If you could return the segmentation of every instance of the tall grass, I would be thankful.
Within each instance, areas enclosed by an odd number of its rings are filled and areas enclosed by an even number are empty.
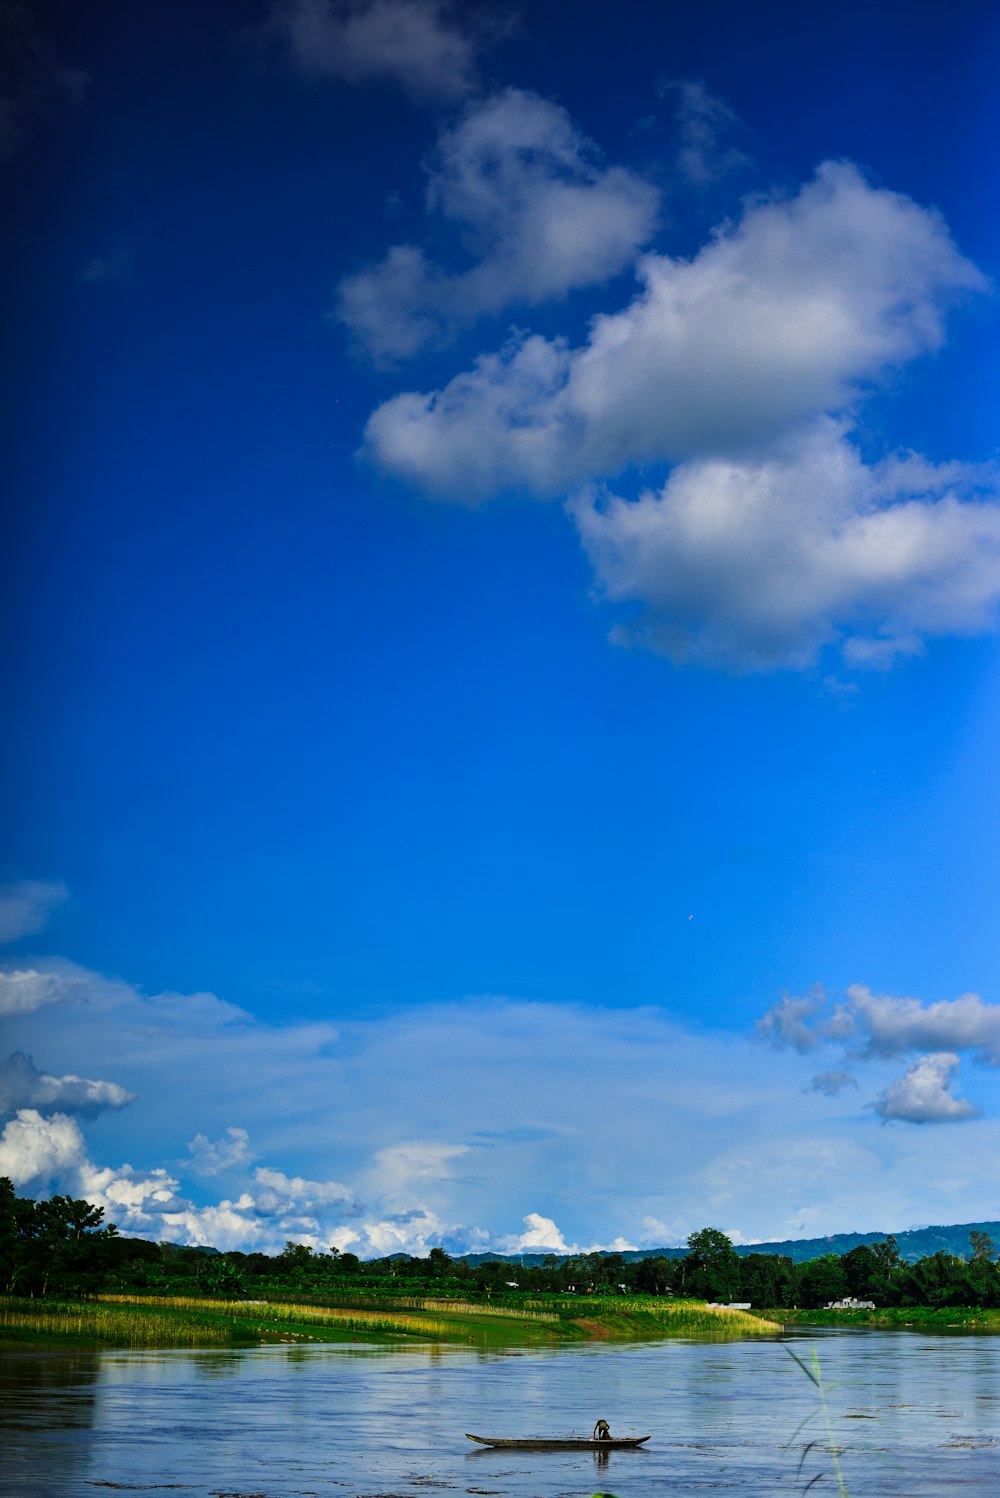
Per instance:
[[[99,1302],[129,1305],[155,1306],[197,1313],[208,1310],[216,1317],[222,1316],[263,1327],[270,1323],[294,1323],[329,1327],[348,1332],[360,1331],[398,1333],[436,1337],[447,1336],[452,1329],[443,1320],[397,1312],[327,1307],[291,1303],[251,1302],[189,1297],[137,1297],[119,1294],[100,1294]]]
[[[628,1317],[647,1328],[657,1327],[661,1335],[756,1336],[771,1336],[783,1329],[779,1323],[741,1311],[707,1305],[700,1301],[673,1300],[650,1296],[606,1295],[593,1294],[554,1302],[531,1300],[531,1306],[552,1308],[561,1319],[582,1320]]]
[[[140,1310],[131,1312],[84,1303],[51,1301],[21,1301],[4,1297],[0,1302],[0,1329],[59,1336],[129,1347],[197,1347],[209,1345],[230,1345],[233,1339],[232,1327],[155,1314]]]
[[[461,1315],[496,1316],[541,1322],[558,1322],[561,1318],[557,1312],[530,1309],[487,1301],[472,1302],[455,1299],[393,1299],[393,1306],[411,1306],[418,1309],[446,1311]]]
[[[781,1330],[778,1324],[742,1312],[706,1306],[702,1303],[641,1297],[591,1295],[553,1302],[533,1302],[523,1307],[501,1307],[457,1300],[409,1299],[413,1309],[402,1309],[396,1304],[369,1308],[195,1297],[104,1293],[88,1301],[32,1300],[0,1296],[0,1332],[17,1337],[55,1335],[126,1347],[192,1347],[279,1340],[314,1341],[383,1336],[435,1341],[465,1341],[477,1336],[506,1342],[592,1335],[627,1340],[675,1336],[703,1338],[769,1336]],[[503,1331],[493,1317],[503,1317]]]

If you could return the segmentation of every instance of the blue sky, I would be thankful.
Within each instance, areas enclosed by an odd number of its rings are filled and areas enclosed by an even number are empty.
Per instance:
[[[276,1249],[288,1238],[361,1251],[667,1244],[710,1222],[745,1240],[997,1216],[1000,971],[997,952],[1000,482],[997,454],[999,216],[991,186],[1000,20],[986,3],[930,8],[619,4],[450,7],[435,0],[287,0],[134,7],[113,0],[98,9],[40,3],[9,8],[0,143],[9,206],[0,243],[7,315],[2,839],[0,1165],[25,1191],[87,1194],[124,1228],[158,1238]]]

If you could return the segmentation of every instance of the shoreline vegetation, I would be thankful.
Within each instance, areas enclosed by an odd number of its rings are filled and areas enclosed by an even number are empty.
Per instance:
[[[808,1326],[835,1328],[917,1329],[930,1331],[965,1330],[1000,1333],[1000,1308],[986,1308],[974,1306],[949,1306],[917,1305],[877,1307],[873,1310],[850,1310],[783,1308],[770,1308],[761,1314],[778,1319],[787,1327]]]
[[[782,1326],[762,1316],[694,1301],[659,1301],[652,1297],[587,1297],[586,1305],[543,1305],[526,1297],[523,1307],[490,1307],[445,1299],[395,1300],[388,1295],[366,1305],[308,1303],[115,1294],[76,1299],[0,1296],[0,1346],[53,1345],[134,1348],[197,1348],[338,1343],[475,1345],[483,1350],[562,1344],[592,1340],[642,1341],[673,1337],[723,1340],[779,1336]]]
[[[423,1258],[400,1253],[368,1262],[331,1244],[326,1250],[291,1241],[276,1255],[157,1242],[121,1235],[90,1202],[57,1195],[45,1200],[18,1197],[9,1178],[0,1178],[0,1343],[69,1342],[125,1347],[198,1347],[347,1341],[465,1343],[488,1349],[602,1340],[628,1341],[685,1338],[775,1337],[800,1326],[1000,1331],[1000,1269],[993,1240],[982,1228],[969,1228],[969,1258],[941,1251],[908,1264],[893,1237],[797,1263],[783,1254],[737,1253],[729,1237],[712,1227],[691,1234],[681,1258],[662,1251],[629,1260],[620,1252],[588,1251],[525,1263],[501,1256],[453,1257],[437,1246]]]

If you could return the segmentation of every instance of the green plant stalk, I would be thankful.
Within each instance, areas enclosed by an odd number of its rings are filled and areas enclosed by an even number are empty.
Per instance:
[[[822,1376],[817,1350],[814,1345],[811,1351],[811,1368],[786,1345],[785,1349],[804,1373],[816,1387],[827,1438],[827,1448],[831,1457],[840,1498],[850,1498],[843,1476],[839,1458],[839,1450],[835,1437],[827,1397],[828,1386]],[[814,1443],[810,1443],[805,1449],[799,1468],[800,1473],[806,1456]],[[808,1416],[798,1428],[792,1440],[812,1417]],[[819,1479],[813,1478],[807,1488]]]

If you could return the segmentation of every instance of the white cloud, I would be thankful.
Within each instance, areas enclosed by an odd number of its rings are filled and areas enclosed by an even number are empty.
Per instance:
[[[313,1213],[333,1205],[340,1207],[353,1200],[350,1189],[336,1181],[315,1181],[297,1177],[290,1177],[280,1171],[267,1167],[258,1167],[254,1172],[255,1191],[254,1204],[258,1211],[268,1216],[283,1215],[293,1211],[297,1213]]]
[[[426,1141],[406,1141],[380,1150],[375,1155],[372,1182],[381,1195],[393,1200],[415,1192],[418,1182],[423,1190],[428,1182],[436,1183],[451,1179],[451,1163],[469,1153],[469,1145]]]
[[[827,162],[793,199],[751,202],[739,224],[723,225],[691,261],[649,254],[639,264],[643,290],[623,312],[596,318],[583,348],[535,337],[518,338],[503,354],[485,356],[438,393],[398,395],[375,410],[366,427],[364,453],[382,471],[439,497],[470,503],[508,489],[560,494],[638,463],[752,455],[827,411],[843,411],[856,400],[864,384],[943,341],[945,309],[957,294],[985,288],[984,278],[956,249],[940,217],[898,194],[870,186],[852,164]]]
[[[342,1223],[332,1227],[330,1242],[342,1252],[353,1252],[364,1258],[384,1257],[397,1252],[425,1258],[432,1247],[442,1247],[451,1254],[487,1251],[495,1246],[493,1236],[480,1229],[447,1222],[422,1204],[407,1211],[360,1223],[350,1224]]]
[[[86,1158],[78,1164],[75,1180],[70,1183],[72,1194],[82,1197],[104,1210],[106,1223],[113,1223],[125,1232],[160,1238],[168,1237],[162,1226],[165,1216],[180,1204],[176,1194],[179,1182],[163,1168],[155,1168],[147,1172],[136,1170],[128,1163],[116,1168],[96,1166]]]
[[[836,1017],[841,1026],[850,1016],[854,1032],[864,1043],[865,1054],[869,1056],[894,1056],[913,1050],[976,1050],[978,1058],[994,1066],[1000,1064],[1000,1004],[986,1003],[978,994],[970,993],[957,998],[925,1004],[913,998],[874,994],[864,985],[856,984],[847,989],[848,1004]]]
[[[118,1109],[134,1101],[134,1096],[116,1083],[91,1079],[69,1074],[59,1077],[38,1071],[29,1055],[15,1051],[0,1067],[0,1114],[14,1113],[23,1108],[30,1108],[42,1113],[59,1112],[92,1118],[105,1109]]]
[[[72,1002],[76,995],[73,985],[60,973],[28,969],[24,970],[7,970],[0,972],[0,1015],[12,1015],[30,1013],[52,1003]]]
[[[992,631],[1000,602],[1000,468],[931,462],[914,453],[868,462],[851,439],[859,405],[891,370],[942,344],[947,310],[959,296],[987,289],[984,277],[956,249],[940,216],[901,195],[871,186],[849,162],[827,162],[794,197],[750,200],[740,221],[723,225],[690,261],[649,254],[638,263],[642,291],[622,312],[597,317],[583,346],[520,332],[434,393],[398,393],[368,418],[362,455],[380,471],[441,499],[473,504],[505,491],[565,497],[596,575],[597,596],[626,610],[610,634],[616,643],[649,647],[674,661],[737,671],[803,669],[832,647],[849,668],[886,669],[936,636]],[[400,247],[363,286],[376,335],[384,319],[413,350],[429,337],[454,286],[410,247]],[[632,465],[674,464],[663,486],[629,501],[599,485]]]
[[[203,1176],[213,1176],[245,1167],[255,1158],[250,1148],[248,1130],[230,1126],[220,1138],[212,1142],[205,1134],[197,1133],[187,1146],[192,1159],[191,1167]]]
[[[426,345],[445,341],[458,329],[513,304],[530,306],[564,296],[571,290],[603,282],[626,267],[652,231],[659,197],[655,189],[623,168],[602,166],[596,146],[578,131],[564,109],[532,93],[511,88],[473,106],[440,139],[429,165],[427,207],[461,229],[466,250],[475,262],[462,272],[448,273],[412,245],[395,245],[381,263],[344,280],[339,289],[336,315],[378,363],[412,357]]]
[[[274,26],[285,40],[297,65],[307,74],[358,83],[381,79],[397,83],[418,101],[449,104],[466,96],[476,84],[475,58],[477,42],[468,24],[460,22],[458,9],[444,0],[283,0],[274,8]]]
[[[126,1232],[147,1233],[158,1226],[158,1215],[178,1202],[175,1193],[178,1182],[160,1167],[148,1172],[135,1171],[128,1163],[116,1169],[94,1165],[87,1156],[85,1140],[76,1120],[61,1112],[45,1118],[37,1109],[25,1108],[6,1124],[0,1143],[0,1175],[8,1175],[16,1187],[29,1187],[44,1193],[53,1188],[85,1199],[104,1210],[106,1223],[114,1223]]]
[[[546,1251],[558,1253],[567,1253],[572,1251],[571,1246],[567,1244],[562,1233],[553,1220],[536,1212],[530,1212],[524,1218],[526,1231],[510,1240],[509,1252],[534,1251]]]
[[[163,1213],[159,1220],[161,1225],[160,1240],[185,1245],[216,1248],[223,1252],[231,1250],[243,1251],[279,1252],[287,1241],[303,1241],[290,1233],[280,1243],[272,1238],[253,1214],[251,1199],[241,1196],[236,1202],[226,1199],[210,1206],[198,1207],[188,1204],[179,1209]]]
[[[868,467],[835,423],[822,420],[764,456],[681,464],[658,494],[646,492],[635,503],[592,491],[572,506],[579,533],[606,600],[639,606],[639,618],[612,632],[619,643],[647,645],[674,660],[743,671],[810,666],[824,646],[837,645],[850,666],[887,667],[902,655],[918,652],[929,635],[979,632],[994,627],[1000,592],[1000,474],[896,461]],[[923,488],[914,493],[910,487],[918,473]]]
[[[956,1098],[950,1090],[959,1066],[959,1057],[953,1053],[939,1052],[921,1057],[899,1078],[887,1087],[874,1105],[876,1112],[885,1120],[897,1119],[915,1123],[936,1123],[976,1118],[980,1111],[968,1099]]]
[[[995,1067],[1000,1065],[1000,1005],[985,1003],[979,995],[970,992],[954,1000],[925,1004],[913,998],[874,994],[865,985],[849,985],[844,1002],[831,1004],[820,988],[803,998],[786,996],[757,1023],[757,1035],[778,1048],[793,1048],[802,1054],[830,1044],[842,1046],[848,1060],[874,1065],[910,1052],[925,1051],[902,1076],[891,1080],[871,1106],[882,1118],[918,1123],[933,1123],[977,1119],[983,1111],[967,1099],[954,1097],[951,1090],[959,1064],[958,1051],[972,1051],[975,1059]],[[856,1079],[840,1069],[815,1075],[809,1089],[833,1097],[847,1086],[857,1086]]]
[[[67,1115],[58,1114],[46,1119],[36,1109],[24,1108],[5,1125],[0,1142],[0,1175],[9,1177],[16,1187],[30,1182],[44,1184],[74,1168],[84,1156],[84,1142],[78,1124]]]
[[[60,881],[40,881],[25,880],[0,886],[0,943],[6,943],[41,931],[47,923],[54,909],[68,897],[66,885]]]
[[[44,1058],[50,1075],[97,1075],[113,1053],[116,1082],[139,1095],[127,1114],[103,1113],[88,1150],[76,1119],[22,1107],[0,1141],[0,1169],[35,1193],[57,1190],[95,1200],[122,1229],[156,1239],[278,1251],[287,1239],[370,1254],[503,1249],[531,1234],[569,1246],[677,1242],[707,1222],[723,1221],[744,1238],[768,1238],[801,1222],[821,1233],[851,1224],[889,1230],[917,1221],[975,1217],[983,1190],[1000,1187],[1000,1120],[967,1116],[960,1131],[921,1129],[922,1151],[911,1148],[912,1130],[878,1128],[876,1114],[807,1089],[817,1068],[815,1051],[842,1029],[841,1044],[864,1054],[868,1032],[856,1029],[857,1000],[839,1006],[816,996],[795,1022],[818,1034],[810,1055],[751,1048],[745,1037],[721,1031],[694,1033],[658,1009],[621,1010],[476,997],[455,1004],[404,1006],[371,1022],[275,1027],[207,994],[146,997],[128,986],[62,963],[53,975],[75,1001],[9,1016],[10,1043]],[[975,1101],[991,1114],[1000,1104],[1000,1070],[977,1073]],[[871,1055],[864,1066],[873,1098],[892,1084],[891,1057]],[[981,1050],[990,1032],[984,1019],[966,1030]]]
[[[846,990],[846,1001],[832,1005],[820,987],[801,998],[786,996],[757,1023],[757,1035],[777,1046],[793,1046],[802,1053],[832,1041],[845,1045],[854,1059],[890,1058],[918,1050],[975,1051],[977,1060],[1000,1066],[1000,1004],[987,1003],[975,992],[927,1004],[915,998],[874,993],[863,984],[852,984]]]

